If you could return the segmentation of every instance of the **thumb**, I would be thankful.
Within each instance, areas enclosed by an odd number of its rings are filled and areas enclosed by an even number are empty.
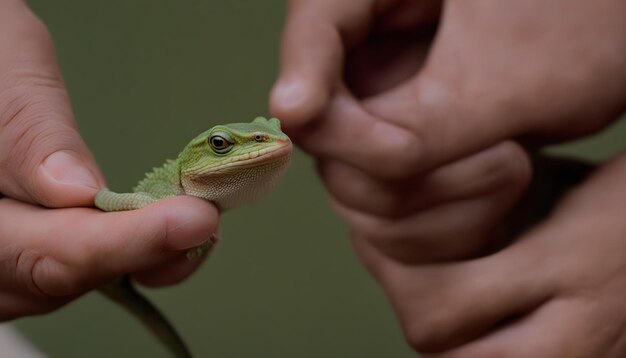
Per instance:
[[[345,47],[366,35],[371,13],[374,8],[374,2],[369,0],[360,0],[347,2],[319,1],[294,1],[290,3],[287,19],[283,31],[281,46],[281,64],[280,73],[270,95],[270,105],[272,114],[283,120],[282,124],[289,134],[313,120],[327,105],[331,95],[341,77],[345,52]]]
[[[39,88],[33,88],[28,95],[16,100],[22,102],[13,110],[5,105],[5,99],[0,99],[0,106],[5,114],[15,110],[16,114],[0,119],[3,129],[0,133],[0,192],[7,196],[26,202],[35,203],[50,207],[87,206],[92,205],[94,195],[104,182],[95,161],[72,122],[69,104],[63,100],[64,94],[58,93],[42,93],[41,103],[34,93],[43,90]]]
[[[104,181],[92,155],[83,141],[74,122],[71,106],[56,60],[55,52],[48,32],[44,25],[21,3],[6,2],[14,7],[5,10],[12,12],[14,16],[2,22],[0,32],[11,33],[11,37],[0,37],[0,141],[0,193],[24,201],[51,207],[80,206],[92,205],[95,192],[104,185]]]

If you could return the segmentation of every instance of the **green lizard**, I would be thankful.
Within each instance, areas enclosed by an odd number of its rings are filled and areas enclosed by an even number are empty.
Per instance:
[[[96,195],[95,205],[103,211],[118,211],[140,209],[160,199],[177,195],[190,195],[199,197],[212,202],[222,211],[246,204],[262,196],[270,191],[287,168],[290,160],[292,145],[290,139],[281,131],[279,119],[273,118],[269,120],[259,116],[250,123],[236,123],[216,126],[200,134],[185,147],[176,160],[168,160],[162,167],[156,168],[137,184],[132,193],[116,193],[104,188]],[[183,341],[164,316],[145,298],[135,289],[126,275],[117,279],[99,289],[102,293],[127,309],[144,323],[170,351],[176,357],[192,357]],[[186,257],[193,259],[208,253],[213,244],[213,240],[188,252]]]

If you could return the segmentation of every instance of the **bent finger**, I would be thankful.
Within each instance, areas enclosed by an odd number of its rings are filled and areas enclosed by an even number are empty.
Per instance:
[[[402,325],[406,338],[416,351],[426,353],[442,352],[458,347],[482,335],[504,320],[531,311],[553,297],[555,288],[551,277],[544,271],[543,258],[499,254],[479,259],[463,262],[412,266],[395,262],[384,257],[365,240],[355,239],[355,248],[370,270],[378,279],[384,287]]]
[[[402,181],[388,181],[376,179],[357,169],[333,160],[321,160],[318,164],[319,171],[331,195],[344,206],[367,214],[389,218],[399,218],[449,202],[466,200],[505,189],[515,196],[519,195],[527,186],[532,174],[532,168],[528,155],[517,143],[506,141],[495,146],[415,178]]]
[[[615,324],[612,318],[614,313],[604,312],[586,299],[562,298],[550,301],[527,315],[514,320],[481,338],[459,347],[443,353],[432,355],[432,358],[493,357],[504,357],[519,358],[537,356],[549,358],[566,357],[601,357],[620,356],[609,354],[620,352],[613,349],[619,346],[622,333],[621,325]]]
[[[217,237],[214,234],[211,239],[202,244],[201,255],[190,255],[189,251],[184,254],[176,256],[169,261],[148,270],[133,274],[133,278],[142,285],[150,287],[159,287],[177,284],[183,281],[196,271],[211,253],[218,241]]]
[[[394,179],[416,173],[414,164],[421,154],[421,140],[410,131],[373,115],[364,110],[356,98],[348,92],[345,87],[341,86],[332,98],[325,112],[301,130],[289,133],[300,147],[314,156],[338,161],[354,167],[374,177],[384,179]]]
[[[344,208],[335,203],[334,207],[349,224],[352,229],[352,233],[367,241],[389,258],[405,264],[420,264],[435,262],[466,259],[483,255],[489,252],[496,235],[498,226],[515,204],[519,194],[501,190],[492,194],[438,206],[408,217],[390,219],[372,216]]]

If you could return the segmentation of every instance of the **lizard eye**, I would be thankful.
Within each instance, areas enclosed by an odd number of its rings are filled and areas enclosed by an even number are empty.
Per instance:
[[[221,154],[226,153],[231,150],[233,145],[229,142],[224,137],[217,135],[216,135],[209,138],[209,143],[213,150],[216,152]]]
[[[266,140],[266,136],[263,134],[255,134],[255,141],[260,142],[262,142]]]

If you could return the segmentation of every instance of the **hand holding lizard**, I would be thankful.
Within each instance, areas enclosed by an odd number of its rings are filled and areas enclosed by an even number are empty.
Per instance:
[[[198,261],[191,263],[184,260],[185,250],[209,239],[217,227],[218,215],[214,205],[195,198],[174,198],[137,212],[105,215],[95,209],[79,207],[93,205],[93,199],[98,189],[104,186],[104,179],[91,154],[79,134],[74,121],[69,99],[56,62],[53,45],[46,27],[28,8],[23,0],[0,1],[0,151],[0,192],[5,196],[0,202],[0,321],[47,312],[121,274],[133,272],[143,282],[154,286],[175,283],[187,276],[197,267]]]

